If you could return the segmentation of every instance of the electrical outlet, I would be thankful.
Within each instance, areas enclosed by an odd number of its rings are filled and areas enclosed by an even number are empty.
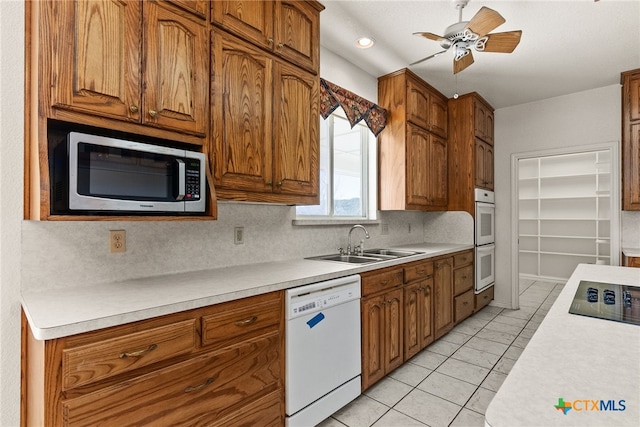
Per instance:
[[[381,226],[381,235],[388,235],[389,233],[389,227],[388,223],[382,223]]]
[[[244,244],[244,227],[235,227],[234,230],[234,244],[238,245],[243,244]]]
[[[126,251],[126,234],[125,230],[111,230],[109,239],[110,251],[112,253],[122,253]]]

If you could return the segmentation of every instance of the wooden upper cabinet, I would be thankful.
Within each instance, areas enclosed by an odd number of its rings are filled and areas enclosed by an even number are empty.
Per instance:
[[[381,210],[447,210],[447,126],[448,116],[446,99],[409,70],[404,69],[379,78],[378,85],[378,103],[390,113],[385,130],[378,136],[379,148],[379,206]]]
[[[474,132],[476,137],[481,139],[491,145],[494,143],[494,121],[493,110],[481,100],[477,99],[474,105]]]
[[[640,69],[635,69],[621,74],[622,90],[622,163],[623,167],[622,180],[623,182],[622,189],[623,210],[640,210]]]
[[[319,184],[319,78],[279,59],[264,54],[256,47],[221,31],[213,30],[212,35],[212,138],[214,150],[214,180],[220,197],[239,200],[292,203],[300,202],[317,203]]]
[[[448,210],[467,211],[473,216],[475,215],[475,202],[474,193],[475,187],[493,191],[494,187],[494,168],[493,127],[494,119],[492,107],[478,94],[474,92],[460,96],[456,99],[451,98],[448,102],[449,117],[448,149]]]
[[[138,122],[140,118],[139,108],[141,92],[140,61],[142,3],[137,1],[130,2],[112,1],[62,1],[51,3],[52,15],[58,18],[55,31],[51,31],[52,45],[51,105],[55,107],[64,108],[114,118]]]
[[[429,101],[429,119],[428,123],[430,131],[443,138],[447,138],[448,134],[448,108],[446,99],[436,95],[431,95]]]
[[[494,185],[493,177],[494,173],[493,169],[494,157],[494,153],[493,146],[481,140],[476,139],[475,146],[475,186],[481,188],[492,190]]]
[[[144,20],[145,64],[142,120],[145,124],[200,134],[205,134],[207,120],[208,62],[209,52],[207,28],[202,23],[168,8],[166,3],[147,2],[144,6]]]
[[[319,106],[317,101],[319,97],[319,82],[317,77],[310,73],[306,73],[294,67],[283,62],[278,62],[274,68],[274,136],[273,140],[274,148],[274,192],[308,196],[319,196]]]
[[[130,1],[82,1],[52,2],[53,12],[61,24],[52,34],[52,79],[51,106],[60,108],[204,136],[207,128],[208,42],[206,23],[166,3]]]
[[[406,112],[407,120],[424,129],[429,130],[429,94],[422,85],[417,83],[413,78],[407,78],[406,88],[407,92]]]
[[[446,165],[447,151],[446,142],[442,139],[408,123],[407,128],[407,203],[416,207],[430,208],[435,207],[446,207],[447,201],[447,172]]]
[[[212,35],[212,106],[213,122],[211,138],[214,144],[215,157],[214,162],[214,180],[217,187],[256,192],[271,191],[272,175],[273,171],[271,138],[273,121],[271,103],[272,61],[261,54],[257,48],[243,43],[225,33],[214,31]]]
[[[324,8],[319,2],[293,1],[286,1],[282,0],[270,1],[223,0],[211,2],[212,22],[242,38],[274,53],[297,65],[317,74],[319,66],[319,12]]]

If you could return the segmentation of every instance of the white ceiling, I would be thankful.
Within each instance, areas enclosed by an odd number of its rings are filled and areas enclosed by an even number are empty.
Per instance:
[[[482,6],[497,10],[507,21],[491,32],[523,30],[521,42],[512,54],[474,52],[475,63],[455,76],[452,71],[453,51],[448,52],[409,68],[448,97],[474,91],[478,92],[496,109],[619,83],[620,72],[640,67],[640,0],[609,0],[529,1],[520,0],[504,1],[471,0],[463,12],[463,20],[468,22]],[[321,14],[321,45],[376,77],[406,67],[411,63],[442,50],[439,43],[411,34],[420,30],[442,35],[446,27],[458,21],[458,13],[452,0],[395,1],[391,0],[320,0],[326,8]],[[356,49],[354,41],[363,34],[376,39],[376,45],[369,49]]]

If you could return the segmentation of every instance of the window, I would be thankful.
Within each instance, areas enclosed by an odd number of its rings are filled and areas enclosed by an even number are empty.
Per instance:
[[[320,117],[320,204],[313,206],[296,206],[297,217],[325,219],[375,219],[376,207],[375,189],[376,175],[376,162],[375,137],[364,123],[358,123],[352,129],[343,112],[338,110],[324,120]]]

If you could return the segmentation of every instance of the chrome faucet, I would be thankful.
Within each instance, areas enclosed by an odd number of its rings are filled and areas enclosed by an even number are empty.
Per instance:
[[[347,256],[352,254],[351,239],[351,235],[354,230],[355,229],[359,228],[363,230],[365,234],[366,239],[367,239],[371,238],[368,232],[364,226],[359,224],[352,226],[348,234]],[[364,240],[360,240],[360,245],[354,248],[353,247],[354,251],[357,247],[359,255],[362,255],[364,249],[363,244]]]

